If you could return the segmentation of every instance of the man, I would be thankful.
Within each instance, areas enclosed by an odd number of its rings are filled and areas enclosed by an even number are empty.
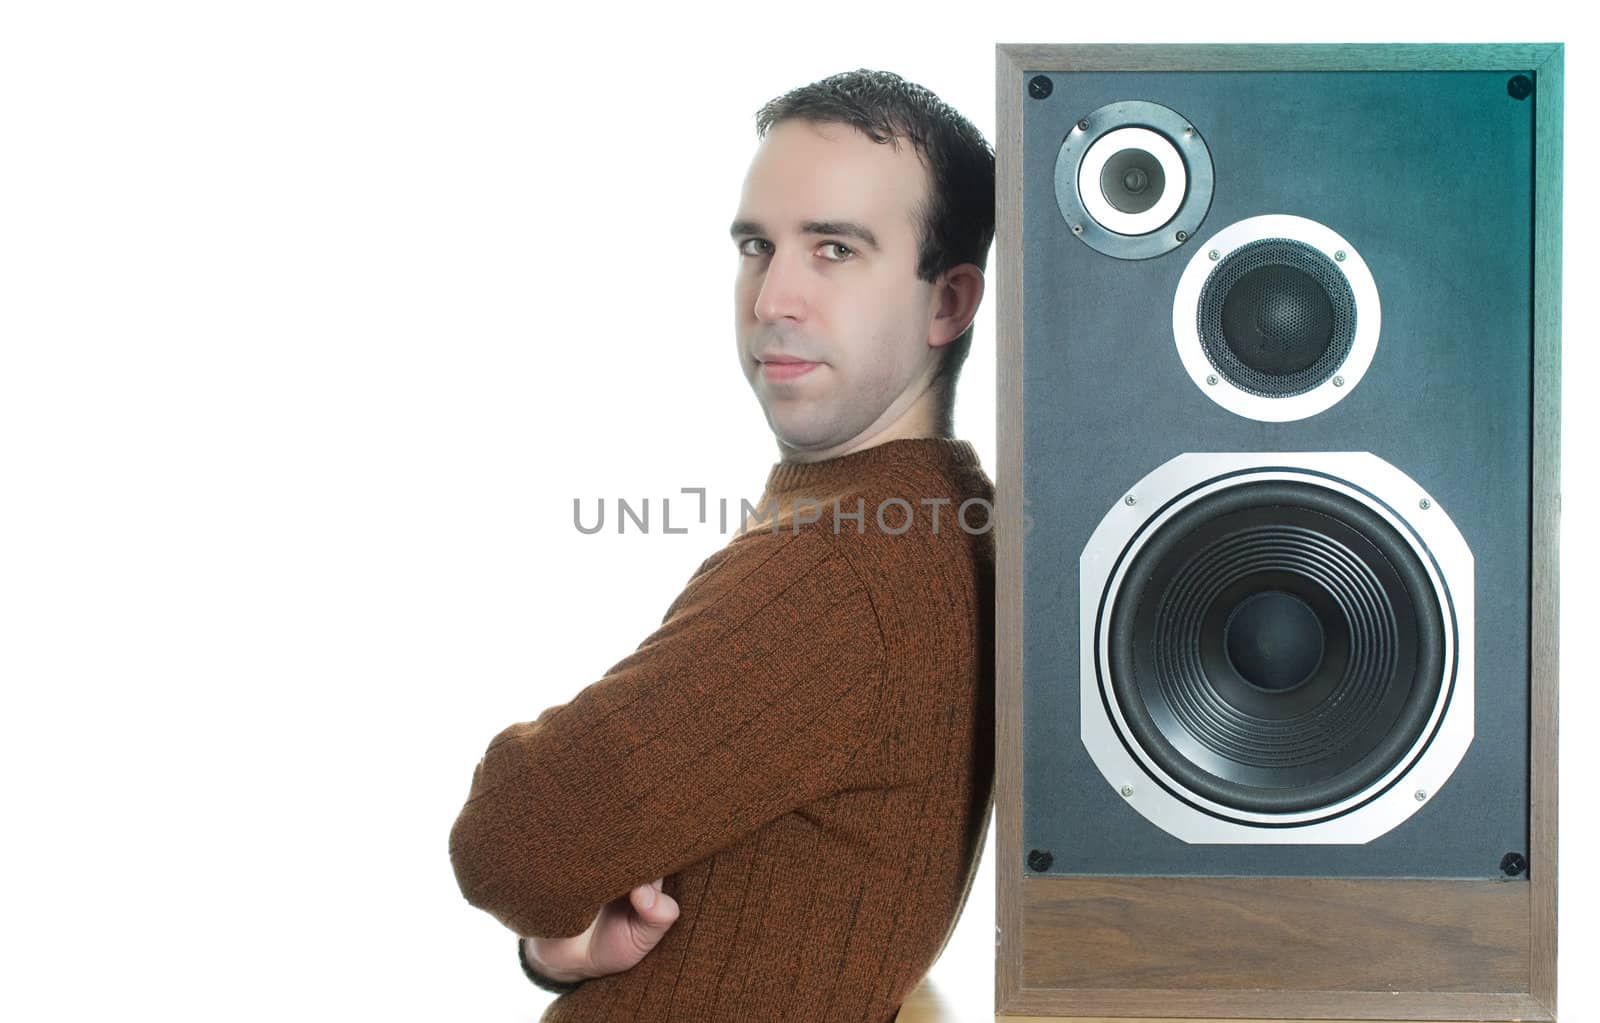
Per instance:
[[[571,702],[499,734],[480,763],[450,844],[463,894],[517,932],[524,967],[536,982],[563,991],[544,1021],[888,1021],[941,952],[969,890],[992,801],[992,487],[969,444],[950,437],[955,382],[969,342],[993,228],[994,155],[978,131],[928,91],[885,72],[855,71],[805,86],[771,102],[756,116],[761,143],[749,168],[731,232],[740,257],[735,289],[738,357],[780,449],[755,516],[698,570],[654,634]]]

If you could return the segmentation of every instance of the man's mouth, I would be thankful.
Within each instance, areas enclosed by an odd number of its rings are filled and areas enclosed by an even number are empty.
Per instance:
[[[761,372],[764,377],[771,380],[790,380],[806,374],[820,364],[783,356],[774,356],[761,360]]]

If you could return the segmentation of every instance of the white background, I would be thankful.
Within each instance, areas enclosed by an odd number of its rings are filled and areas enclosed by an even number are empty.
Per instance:
[[[501,727],[567,699],[636,646],[703,558],[726,540],[710,523],[680,535],[578,535],[571,501],[665,496],[692,485],[733,501],[756,497],[776,451],[733,358],[731,221],[762,102],[796,85],[857,66],[890,68],[933,89],[993,137],[996,42],[1559,41],[1567,42],[1566,338],[1561,998],[1565,1020],[1600,1012],[1600,983],[1585,965],[1594,890],[1587,781],[1596,708],[1585,648],[1594,621],[1591,440],[1595,430],[1592,292],[1594,36],[1543,5],[1346,3],[926,4],[880,12],[860,2],[639,10],[595,2],[553,15],[516,3],[62,3],[7,4],[0,23],[0,789],[5,811],[0,1011],[8,1019],[532,1020],[543,1000],[515,971],[509,934],[459,899],[446,857],[446,835],[483,745]],[[987,993],[992,980],[993,861],[989,855],[961,929],[934,976],[947,990]],[[956,424],[994,473],[994,309],[984,304]]]

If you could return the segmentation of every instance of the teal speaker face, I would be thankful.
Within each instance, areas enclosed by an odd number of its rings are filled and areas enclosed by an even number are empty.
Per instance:
[[[1023,848],[1046,851],[1034,874],[1491,878],[1528,853],[1535,123],[1539,99],[1527,75],[1496,71],[1050,71],[1022,102],[1023,484],[1031,526],[1023,539]]]

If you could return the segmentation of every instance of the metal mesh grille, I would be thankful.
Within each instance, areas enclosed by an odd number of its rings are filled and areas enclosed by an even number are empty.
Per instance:
[[[1243,391],[1266,397],[1288,397],[1310,391],[1332,377],[1348,356],[1355,336],[1356,304],[1348,280],[1332,260],[1308,245],[1288,238],[1257,239],[1235,250],[1215,266],[1201,289],[1197,313],[1197,326],[1202,349],[1217,372]]]

